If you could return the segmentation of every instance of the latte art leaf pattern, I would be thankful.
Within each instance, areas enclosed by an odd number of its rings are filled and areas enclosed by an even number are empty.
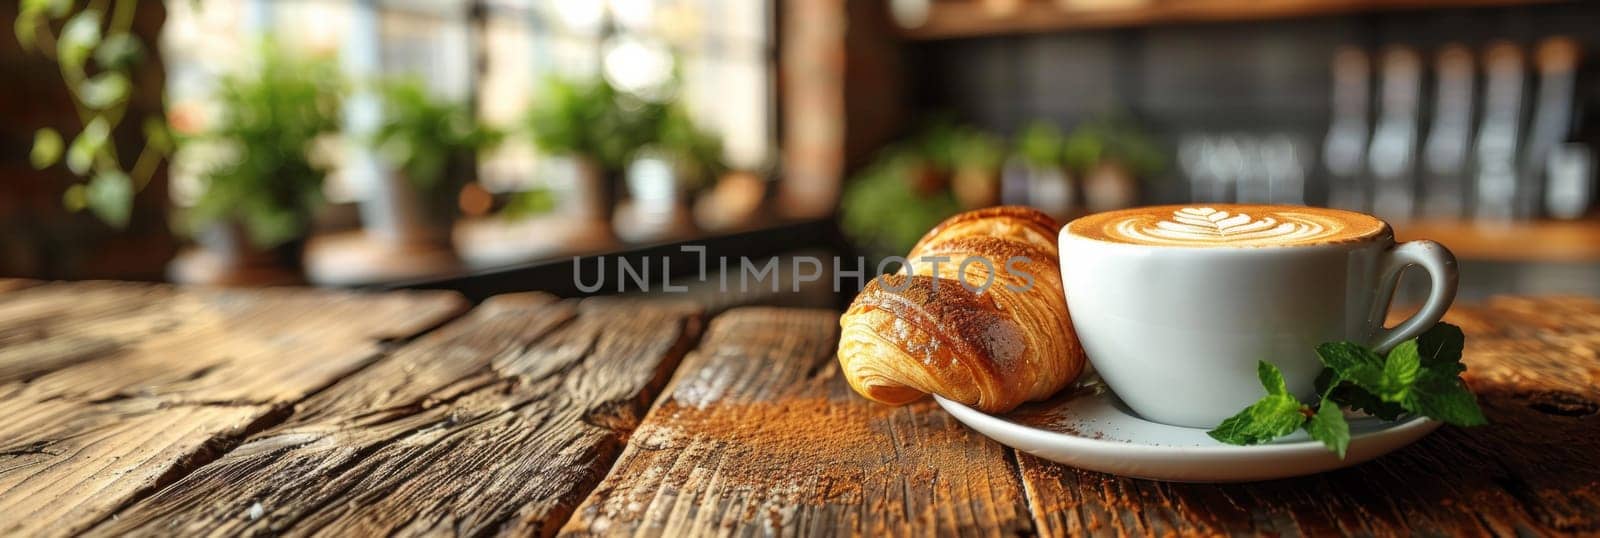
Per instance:
[[[1152,222],[1146,219],[1134,218],[1123,220],[1115,225],[1115,233],[1129,240],[1159,244],[1194,245],[1301,243],[1330,237],[1338,233],[1340,228],[1337,223],[1309,214],[1305,215],[1283,212],[1265,215],[1226,211],[1208,207],[1184,207],[1173,212],[1169,218]]]
[[[1288,205],[1254,204],[1210,204],[1206,205],[1173,205],[1131,208],[1087,215],[1071,222],[1062,231],[1063,241],[1070,236],[1090,240],[1141,245],[1217,248],[1242,248],[1335,244],[1360,241],[1392,233],[1386,223],[1370,215],[1334,209]]]
[[[1280,228],[1278,221],[1270,216],[1256,219],[1245,213],[1233,214],[1207,207],[1201,208],[1184,208],[1174,213],[1173,220],[1157,222],[1157,227],[1175,236],[1201,236],[1220,237]]]

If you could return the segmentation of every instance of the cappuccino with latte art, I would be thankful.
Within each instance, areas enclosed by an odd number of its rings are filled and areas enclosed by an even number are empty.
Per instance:
[[[1346,243],[1371,238],[1386,232],[1388,228],[1381,220],[1364,214],[1331,209],[1291,206],[1215,204],[1209,205],[1147,207],[1102,213],[1078,219],[1068,225],[1066,233],[1096,240],[1140,245],[1194,247],[1238,247],[1293,246]]]
[[[1383,353],[1437,324],[1453,299],[1457,280],[1455,260],[1443,246],[1426,240],[1396,244],[1391,227],[1376,217],[1348,211],[1283,205],[1196,204],[1127,209],[1082,217],[1064,226],[1058,238],[1063,288],[1074,331],[1095,371],[1128,407],[1148,420],[1186,427],[1212,428],[1262,396],[1257,363],[1268,360],[1280,368],[1288,390],[1305,402],[1316,401],[1315,381],[1324,367],[1314,348],[1322,342],[1354,341]],[[1396,281],[1407,267],[1420,267],[1430,279],[1429,297],[1414,316],[1392,327],[1384,326]]]

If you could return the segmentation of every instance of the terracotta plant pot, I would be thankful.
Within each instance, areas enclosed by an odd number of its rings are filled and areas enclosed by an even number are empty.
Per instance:
[[[696,227],[710,231],[723,231],[742,228],[760,220],[769,185],[768,181],[753,173],[741,171],[732,171],[722,176],[715,186],[702,195],[694,207]]]
[[[686,181],[681,177],[682,171],[669,157],[647,154],[635,159],[629,166],[626,177],[629,198],[625,210],[616,215],[614,225],[619,236],[625,240],[637,242],[661,240],[691,236],[695,231],[689,206],[690,194]]]
[[[1000,182],[1000,200],[1002,204],[1011,205],[1029,205],[1030,171],[1031,167],[1026,160],[1018,156],[1013,156],[1005,161],[1002,167]]]
[[[1130,207],[1137,204],[1139,196],[1139,183],[1128,168],[1114,161],[1105,161],[1096,165],[1084,179],[1083,185],[1085,206],[1089,212],[1099,212]]]
[[[455,219],[454,213],[444,206],[444,201],[434,199],[439,193],[424,192],[412,187],[413,183],[407,178],[399,176],[395,184],[407,186],[394,194],[398,202],[390,209],[397,213],[388,230],[375,230],[369,225],[369,232],[376,231],[398,243],[418,245],[424,244],[447,249],[452,246],[451,229]]]
[[[1081,195],[1072,179],[1064,169],[1058,166],[1036,166],[1019,157],[1014,157],[1006,162],[1001,179],[1001,201],[1006,204],[1027,205],[1045,212],[1058,219],[1065,219],[1081,213]]]
[[[592,157],[580,155],[553,156],[547,163],[545,173],[558,182],[553,187],[557,192],[558,199],[568,200],[562,210],[578,218],[608,225],[614,214],[618,196],[618,176],[607,171]]]
[[[920,161],[905,167],[905,179],[912,190],[920,196],[925,197],[936,195],[945,189],[949,179],[947,174],[932,164],[924,161]]]
[[[1082,201],[1075,180],[1061,167],[1036,167],[1029,170],[1029,195],[1030,205],[1045,212],[1058,219],[1065,220],[1081,213]]]
[[[995,170],[987,167],[964,167],[956,170],[952,178],[952,189],[958,202],[966,209],[973,209],[992,206],[998,204],[1000,200],[1000,180]]]
[[[304,284],[303,260],[306,242],[303,238],[290,241],[272,248],[261,248],[253,245],[243,227],[232,220],[212,224],[195,235],[196,248],[184,251],[169,264],[169,277],[177,283],[223,286],[257,286]]]
[[[460,269],[461,261],[455,251],[453,238],[459,191],[447,188],[422,188],[398,170],[385,176],[361,203],[363,229],[358,232],[324,234],[312,239],[304,267],[309,279],[318,285],[353,286],[415,280],[451,274]],[[472,173],[470,159],[461,159],[446,168],[447,177],[438,179],[456,185]]]

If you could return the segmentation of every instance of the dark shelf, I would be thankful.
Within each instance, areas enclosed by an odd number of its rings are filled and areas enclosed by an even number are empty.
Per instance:
[[[618,290],[615,286],[618,280],[610,279],[606,288],[593,292],[582,291],[577,284],[574,271],[582,269],[586,279],[593,280],[597,258],[608,258],[607,272],[615,276],[616,264],[623,259],[636,268],[650,263],[649,286],[660,286],[663,280],[662,270],[670,267],[669,281],[700,274],[701,252],[682,250],[684,246],[705,247],[704,254],[711,263],[723,256],[738,264],[738,258],[760,259],[809,248],[817,248],[838,252],[850,250],[832,218],[784,223],[741,232],[645,246],[631,247],[592,256],[570,256],[446,277],[386,285],[382,288],[441,289],[458,291],[475,303],[496,294],[525,291],[541,291],[564,297],[640,292],[631,282],[626,282],[628,289]]]
[[[986,6],[984,0],[934,0],[925,23],[915,28],[902,29],[901,34],[908,39],[923,40],[1120,27],[1133,27],[1172,23],[1247,21],[1335,15],[1393,10],[1512,6],[1555,3],[1561,0],[1158,0],[1107,2],[1121,6],[1072,8],[1064,2],[1043,0],[1023,0],[1009,12],[998,12]]]

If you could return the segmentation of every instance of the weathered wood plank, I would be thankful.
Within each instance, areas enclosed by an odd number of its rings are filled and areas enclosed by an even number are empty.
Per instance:
[[[675,366],[699,335],[699,315],[692,307],[607,300],[553,302],[546,296],[500,296],[471,313],[305,401],[290,420],[251,437],[235,450],[138,503],[91,533],[98,535],[238,534],[269,533],[348,535],[433,534],[474,535],[497,533],[551,535],[603,475]]]
[[[56,284],[26,293],[0,293],[0,387],[15,381],[29,381],[46,373],[75,364],[118,354],[128,345],[179,326],[190,313],[184,306],[163,306],[162,303],[180,295],[175,289],[157,286],[76,283],[72,284]],[[186,306],[191,309],[200,307],[192,303]]]
[[[1350,534],[1385,536],[1600,534],[1600,357],[1600,301],[1571,298],[1497,298],[1480,307],[1456,307],[1447,318],[1467,331],[1468,378],[1493,424],[1469,429],[1446,427],[1412,447],[1353,468],[1308,478],[1225,486],[1159,483],[1078,470],[1020,454],[1019,461],[1037,527],[1045,535],[1303,535]]]
[[[679,369],[670,388],[634,434],[616,466],[563,529],[564,534],[700,536],[707,535],[961,534],[992,535],[1026,532],[1030,524],[1016,472],[1005,448],[964,428],[928,401],[904,407],[884,407],[854,395],[840,376],[834,354],[838,329],[837,312],[750,308],[731,311],[715,319],[704,341]]]
[[[386,339],[410,337],[465,309],[464,300],[446,293],[359,294],[302,290],[247,291],[183,289],[160,285],[104,283],[54,283],[0,293],[0,505],[0,535],[66,535],[86,529],[145,492],[161,486],[233,444],[240,437],[284,417],[294,403],[383,354]]]

